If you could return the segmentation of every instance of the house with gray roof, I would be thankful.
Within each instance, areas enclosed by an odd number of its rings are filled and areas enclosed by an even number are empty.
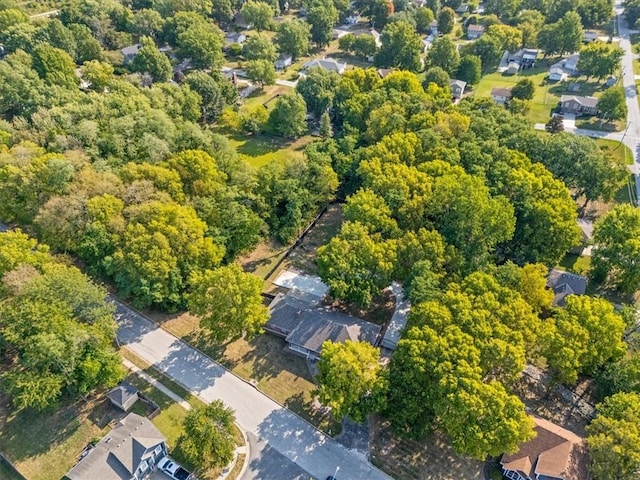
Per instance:
[[[561,106],[560,109],[562,113],[569,113],[577,115],[596,115],[598,112],[598,101],[597,97],[569,95],[562,95],[560,102]]]
[[[450,80],[450,87],[452,95],[455,99],[459,99],[463,96],[467,83],[463,81],[455,79]]]
[[[579,275],[556,269],[552,269],[547,278],[547,282],[546,286],[554,292],[553,306],[565,307],[566,303],[566,298],[570,295],[582,295],[586,293],[587,280],[584,276]]]
[[[123,382],[109,391],[106,395],[112,404],[125,412],[129,410],[138,399],[138,391],[135,387],[125,382]]]
[[[141,44],[135,44],[122,48],[120,51],[123,56],[124,63],[126,64],[130,63],[133,59],[138,53],[142,46]]]
[[[311,359],[319,359],[323,343],[328,340],[341,343],[350,340],[356,342],[367,342],[373,345],[377,345],[382,327],[342,313],[321,305],[310,303],[292,293],[285,294],[279,293],[269,306],[270,317],[264,327],[269,332],[284,338],[290,350]]]
[[[146,418],[131,412],[117,424],[115,428],[99,441],[64,477],[69,480],[140,480],[148,475],[155,467],[160,459],[167,455],[166,439],[152,423]]]
[[[324,58],[316,59],[312,60],[304,64],[303,69],[307,70],[311,68],[322,68],[330,71],[334,71],[342,75],[347,67],[347,64],[328,57],[322,57]]]

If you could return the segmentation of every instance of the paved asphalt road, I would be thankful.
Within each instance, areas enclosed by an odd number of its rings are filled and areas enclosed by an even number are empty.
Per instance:
[[[633,151],[634,161],[637,199],[640,199],[640,174],[638,149],[640,140],[640,108],[638,104],[638,93],[635,82],[635,76],[633,66],[633,61],[637,57],[634,53],[630,40],[630,32],[626,21],[623,14],[624,7],[622,0],[616,0],[615,5],[616,16],[620,41],[620,46],[625,52],[622,60],[623,82],[627,103],[628,114],[627,119],[628,129],[624,138],[624,143]]]
[[[360,454],[350,451],[291,412],[278,404],[206,356],[200,353],[121,303],[116,302],[116,319],[119,325],[118,340],[137,355],[198,396],[205,402],[220,399],[235,410],[237,422],[254,440],[259,447],[257,451],[252,452],[250,466],[245,478],[270,480],[275,478],[298,479],[313,477],[323,480],[340,466],[339,480],[387,480],[391,478],[373,466]]]

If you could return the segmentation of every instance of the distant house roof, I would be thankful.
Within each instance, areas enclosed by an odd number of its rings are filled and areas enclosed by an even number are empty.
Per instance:
[[[582,232],[583,241],[588,241],[592,239],[593,235],[593,231],[594,229],[592,220],[587,220],[580,217],[577,221],[578,225]]]
[[[501,463],[504,469],[520,473],[524,478],[535,479],[543,479],[584,480],[588,478],[587,464],[588,464],[584,442],[581,437],[548,421],[534,417],[536,437],[531,440],[520,445],[517,453],[502,456]]]
[[[590,41],[594,41],[598,39],[598,33],[596,32],[584,32],[583,35],[583,39],[586,40]]]
[[[65,476],[71,480],[130,480],[140,465],[147,459],[153,457],[154,450],[165,442],[165,438],[149,420],[137,414],[131,413],[117,424],[115,428],[98,442],[94,448],[73,468]]]
[[[570,295],[583,295],[586,291],[587,281],[585,277],[579,275],[556,269],[552,269],[547,278],[547,287],[553,290],[554,296],[553,305],[560,306],[566,306],[566,297]]]
[[[343,342],[347,340],[366,342],[374,345],[381,330],[379,326],[333,310],[327,307],[313,305],[290,294],[285,295],[280,292],[272,302],[270,306],[270,318],[265,326],[266,329],[284,336],[288,343],[298,345],[319,354],[323,343],[328,340],[335,342]]]
[[[234,33],[230,33],[225,36],[225,41],[227,44],[238,43],[240,44],[246,41],[246,35],[240,32],[232,32]]]
[[[550,75],[555,75],[562,76],[566,75],[565,71],[563,68],[557,67],[551,67],[549,71]]]
[[[379,47],[382,45],[381,38],[381,33],[374,29],[371,29],[369,32],[370,35],[373,36],[376,46]]]
[[[450,82],[450,86],[453,87],[455,86],[456,87],[463,90],[466,87],[467,83],[463,81],[455,79],[452,79]]]
[[[129,57],[137,55],[138,52],[142,46],[141,44],[135,44],[123,48],[122,47],[121,52],[125,57]]]
[[[561,95],[561,104],[568,102],[572,102],[572,101],[576,102],[584,107],[591,108],[597,108],[598,99],[594,97],[590,97],[571,95]]]
[[[508,88],[496,87],[491,90],[490,94],[493,96],[503,97],[510,98],[512,94],[510,88]]]
[[[126,411],[129,406],[128,404],[138,398],[138,390],[134,387],[126,382],[122,382],[121,384],[115,387],[109,391],[106,395],[107,397],[113,404]]]
[[[383,79],[391,73],[394,71],[391,69],[378,69],[377,72],[379,76]]]
[[[312,60],[304,64],[303,68],[306,69],[317,67],[336,72],[342,74],[348,65],[331,58],[321,58]]]
[[[469,25],[467,29],[468,32],[473,32],[480,33],[485,31],[485,27],[483,25],[477,24],[471,24],[473,25]]]

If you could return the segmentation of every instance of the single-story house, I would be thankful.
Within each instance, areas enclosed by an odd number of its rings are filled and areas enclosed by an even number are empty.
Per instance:
[[[284,338],[290,350],[311,359],[319,359],[323,343],[328,340],[335,342],[343,342],[347,340],[363,342],[367,342],[373,345],[377,345],[381,330],[379,326],[336,311],[318,304],[310,303],[290,292],[286,294],[279,293],[271,303],[269,307],[270,317],[264,327],[267,331]]]
[[[598,40],[598,36],[597,32],[587,31],[583,33],[583,42],[586,43],[591,43]]]
[[[292,65],[292,55],[282,53],[275,61],[275,66],[276,70],[282,70]]]
[[[106,395],[112,404],[125,412],[129,410],[138,399],[138,391],[135,387],[125,382],[123,382],[109,391]]]
[[[450,80],[450,87],[452,95],[455,99],[459,99],[463,96],[467,83],[463,81],[455,79]]]
[[[570,56],[563,60],[563,68],[567,70],[572,75],[579,75],[578,66],[579,61],[580,57],[580,54],[575,54]]]
[[[394,71],[391,69],[378,69],[377,72],[381,79],[383,79],[391,73]]]
[[[552,269],[547,278],[547,287],[553,290],[554,296],[553,305],[556,306],[562,307],[566,305],[566,297],[570,295],[582,295],[586,293],[587,280],[584,276],[579,275],[556,269]]]
[[[572,113],[578,115],[596,115],[598,112],[597,103],[598,105],[598,99],[594,97],[571,95],[562,95],[560,100],[562,113]]]
[[[352,33],[348,31],[340,28],[334,28],[332,32],[332,38],[335,40],[339,39],[344,36],[350,33]]]
[[[360,15],[358,13],[354,12],[346,17],[344,23],[344,24],[349,25],[354,25],[358,23],[361,19]]]
[[[124,63],[126,64],[130,63],[137,54],[142,46],[141,44],[135,44],[123,48],[120,50],[124,58]]]
[[[496,87],[491,90],[491,96],[494,102],[501,104],[506,104],[510,100],[512,96],[510,88],[506,88]]]
[[[562,68],[558,67],[551,67],[549,71],[548,79],[551,81],[563,81],[567,80],[568,76],[567,72]]]
[[[140,480],[148,475],[155,467],[160,459],[167,455],[166,439],[153,424],[146,418],[131,412],[123,419],[104,437],[66,474],[65,479],[70,480]]]
[[[235,32],[231,33],[228,33],[225,37],[225,45],[228,46],[235,43],[238,44],[242,45],[247,39],[247,37],[244,33],[240,32]]]
[[[320,59],[315,59],[308,62],[304,64],[303,69],[306,70],[316,67],[325,69],[330,71],[334,71],[340,74],[343,74],[347,66],[347,64],[328,57],[324,57]]]
[[[482,25],[477,25],[473,24],[475,25],[469,25],[467,29],[467,38],[470,39],[477,39],[481,37],[485,32],[485,27]]]
[[[520,445],[516,453],[502,455],[501,464],[505,477],[512,480],[588,480],[588,460],[584,440],[577,435],[549,421],[534,416],[536,437]]]
[[[469,11],[469,7],[467,3],[461,3],[459,7],[454,11],[459,14],[463,14]]]

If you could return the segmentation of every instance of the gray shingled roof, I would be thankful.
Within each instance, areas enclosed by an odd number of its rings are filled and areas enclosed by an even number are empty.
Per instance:
[[[566,297],[573,294],[578,295],[583,295],[586,291],[587,281],[585,277],[560,270],[552,269],[547,279],[547,287],[552,289],[554,292],[554,296],[553,305],[560,306],[566,306]]]
[[[130,398],[137,395],[137,389],[131,385],[125,382],[123,382],[116,387],[112,389],[106,394],[107,398],[117,405],[123,406]]]
[[[561,103],[564,104],[565,102],[574,101],[585,107],[589,107],[596,108],[598,103],[598,99],[594,97],[579,96],[571,95],[561,95]]]
[[[153,450],[159,445],[164,443],[166,439],[148,419],[134,413],[130,413],[108,434],[72,469],[65,476],[71,480],[130,480],[142,461],[152,456]]]
[[[361,320],[325,307],[315,306],[291,295],[278,294],[270,306],[270,318],[265,326],[268,330],[281,333],[287,342],[300,346],[319,354],[323,343],[328,340],[336,342],[343,342],[347,340],[368,342],[374,346],[381,330],[380,326]]]

